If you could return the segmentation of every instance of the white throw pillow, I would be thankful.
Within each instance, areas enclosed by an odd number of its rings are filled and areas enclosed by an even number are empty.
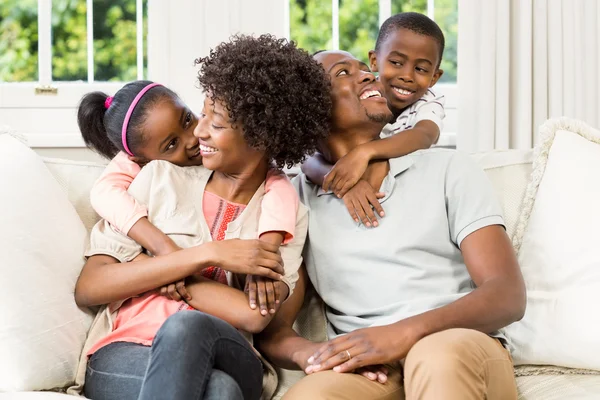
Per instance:
[[[514,238],[514,242],[527,287],[528,304],[524,319],[506,328],[506,333],[514,348],[513,353],[516,364],[544,364],[600,370],[600,243],[600,133],[580,122],[566,119],[548,121],[540,130],[541,140],[536,149],[532,177],[526,193],[522,214]]]
[[[74,300],[74,287],[84,262],[83,255],[87,238],[87,231],[67,197],[39,157],[24,144],[7,134],[0,134],[0,319],[0,392],[49,389],[66,386],[73,381],[86,335],[92,320],[92,313],[77,307]]]

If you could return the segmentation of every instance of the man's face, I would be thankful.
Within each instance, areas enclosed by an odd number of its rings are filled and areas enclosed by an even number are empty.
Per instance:
[[[334,130],[354,129],[362,125],[380,125],[379,130],[391,119],[391,113],[382,94],[381,86],[366,64],[358,60],[349,53],[341,51],[327,51],[316,54],[315,59],[322,64],[331,81],[331,93],[333,106],[332,113],[332,126]]]
[[[417,101],[436,83],[444,72],[438,68],[439,62],[439,45],[432,37],[418,34],[408,29],[400,29],[390,34],[381,44],[377,52],[371,51],[369,55],[372,69],[379,72],[379,79],[381,83],[390,108],[395,116],[399,115],[404,109]]]

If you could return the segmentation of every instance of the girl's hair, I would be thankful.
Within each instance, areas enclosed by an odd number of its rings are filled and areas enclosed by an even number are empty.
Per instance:
[[[295,43],[269,35],[255,37],[239,35],[213,49],[207,57],[197,59],[196,64],[200,65],[199,84],[211,99],[221,101],[228,111],[232,124],[242,124],[245,141],[251,146],[264,151],[266,156],[280,166],[301,163],[307,155],[315,151],[319,143],[328,133],[332,104],[330,96],[330,82],[322,67],[307,52],[296,47]]]
[[[154,82],[143,80],[139,80],[127,84],[122,88],[111,98],[107,94],[97,91],[86,94],[82,99],[79,106],[77,115],[78,125],[85,143],[90,148],[107,158],[112,158],[120,151],[126,151],[123,142],[122,130],[125,118],[132,103],[143,89]],[[166,99],[177,99],[178,97],[173,91],[161,85],[156,85],[148,89],[138,100],[133,109],[127,124],[125,142],[131,154],[135,154],[144,143],[143,126],[150,110],[158,103]]]

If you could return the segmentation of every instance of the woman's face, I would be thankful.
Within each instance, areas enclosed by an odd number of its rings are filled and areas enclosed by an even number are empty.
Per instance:
[[[186,166],[203,165],[198,140],[193,133],[198,123],[198,118],[181,100],[177,99],[165,99],[157,103],[148,114],[143,126],[144,143],[142,148],[136,150],[136,155],[147,160],[165,160],[180,166]]]
[[[199,139],[201,156],[205,167],[212,170],[230,174],[237,174],[247,171],[249,166],[256,166],[264,157],[264,151],[260,151],[251,147],[247,144],[243,134],[243,127],[241,123],[231,123],[228,111],[220,100],[214,100],[207,94],[198,123],[193,134]]]

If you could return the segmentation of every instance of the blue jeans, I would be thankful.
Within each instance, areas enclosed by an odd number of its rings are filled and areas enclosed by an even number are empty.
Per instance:
[[[181,311],[168,318],[159,330],[151,347],[125,342],[112,343],[100,349],[93,354],[88,362],[84,392],[85,396],[94,400],[111,400],[216,399],[259,399],[262,392],[262,381],[263,371],[262,364],[245,338],[232,326],[220,319],[197,311]]]

